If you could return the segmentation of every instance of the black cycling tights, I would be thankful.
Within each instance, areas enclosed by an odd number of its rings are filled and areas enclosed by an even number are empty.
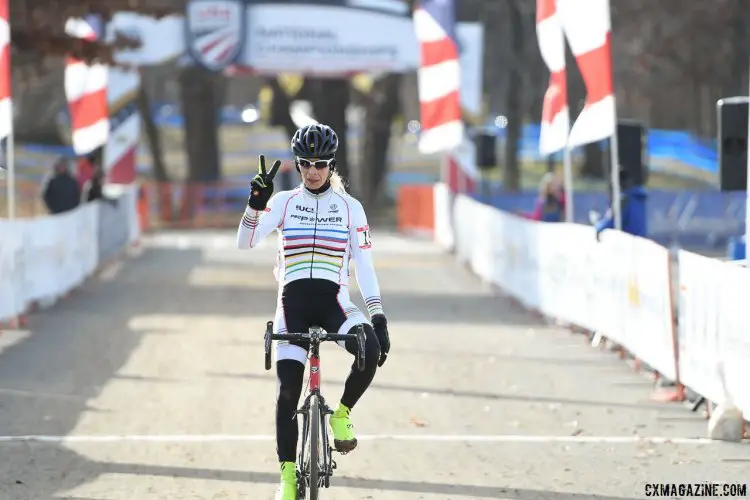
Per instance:
[[[277,361],[277,375],[279,387],[277,400],[276,415],[277,451],[280,462],[295,462],[298,436],[297,410],[301,396],[304,377],[305,365],[295,360],[287,359]],[[341,403],[351,409],[355,406],[374,378],[380,353],[380,345],[370,324],[363,324],[366,335],[366,363],[363,371],[358,370],[356,364],[356,358],[352,365],[350,373],[346,381]],[[346,341],[346,350],[356,356],[357,349],[355,340]],[[355,326],[348,333],[355,333]]]

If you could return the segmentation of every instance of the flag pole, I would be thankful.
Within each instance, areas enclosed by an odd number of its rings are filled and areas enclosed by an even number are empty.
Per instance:
[[[16,204],[15,173],[14,148],[14,137],[13,126],[6,140],[6,167],[8,172],[6,185],[7,191],[7,209],[8,219],[12,221],[16,216]],[[12,100],[11,102],[11,110],[12,108]]]
[[[613,53],[611,45],[609,50],[610,64],[610,72],[612,96],[612,106],[614,121],[612,134],[610,138],[610,164],[612,187],[612,211],[614,219],[614,228],[620,232],[622,229],[622,219],[620,197],[621,191],[619,171],[620,167],[619,163],[618,140],[617,134],[618,130],[616,95],[615,85]],[[608,0],[607,8],[610,26],[610,31],[612,30],[611,21],[611,4]]]
[[[568,130],[566,133],[566,142],[563,151],[563,165],[564,181],[565,203],[565,212],[566,222],[570,223],[574,223],[574,196],[573,183],[571,149],[569,146],[570,126],[570,114],[569,107],[567,107],[568,123]]]
[[[8,94],[8,111],[10,115],[8,118],[8,134],[5,139],[5,158],[0,159],[5,162],[5,167],[7,171],[6,190],[7,216],[9,220],[14,220],[16,216],[15,162],[14,157],[14,112],[11,71],[11,63],[10,56],[12,40],[7,39],[5,49],[8,51],[6,60],[3,69],[4,74],[0,75],[7,90]],[[2,18],[1,20],[10,34],[10,29],[9,0],[0,0],[2,3]]]
[[[611,168],[612,196],[612,209],[615,223],[614,227],[619,231],[622,230],[622,219],[620,197],[621,186],[619,180],[619,159],[618,150],[617,127],[617,119],[614,89],[613,90],[613,106],[615,110],[615,127],[610,140],[610,148],[611,156],[610,160]]]

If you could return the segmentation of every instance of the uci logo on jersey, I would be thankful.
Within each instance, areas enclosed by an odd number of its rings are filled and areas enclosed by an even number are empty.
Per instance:
[[[295,209],[298,211],[310,213],[315,213],[315,211],[313,208],[309,207],[302,206],[300,205],[296,205]]]

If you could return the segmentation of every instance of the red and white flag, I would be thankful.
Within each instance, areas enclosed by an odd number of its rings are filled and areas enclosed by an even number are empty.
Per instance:
[[[599,141],[613,136],[616,129],[616,113],[612,69],[610,0],[557,0],[557,11],[564,32],[582,75],[587,91],[587,96],[584,108],[571,128],[568,146],[573,147]]]
[[[462,120],[460,94],[461,79],[460,75],[459,50],[456,36],[455,9],[454,0],[421,0],[415,9],[413,19],[416,35],[420,48],[420,66],[418,70],[418,93],[420,102],[421,128],[419,142],[419,150],[423,153],[433,153],[453,150],[461,144],[464,138],[464,130]]]
[[[537,0],[536,32],[541,55],[550,72],[549,84],[544,96],[539,144],[539,150],[542,155],[549,155],[565,148],[568,138],[570,124],[567,97],[566,66],[565,55],[565,39],[559,16],[557,15],[556,0]]]
[[[66,61],[65,76],[65,94],[68,102],[72,131],[72,145],[77,155],[85,155],[106,144],[109,134],[109,126],[107,99],[107,87],[108,69],[106,65],[100,64],[89,65],[85,62],[69,56]],[[90,15],[88,19],[72,18],[67,21],[65,29],[68,35],[89,40],[95,40],[99,37],[93,24],[94,18]]]
[[[13,114],[11,84],[10,51],[11,35],[9,17],[9,0],[0,0],[0,139],[4,139],[12,133],[13,125]]]

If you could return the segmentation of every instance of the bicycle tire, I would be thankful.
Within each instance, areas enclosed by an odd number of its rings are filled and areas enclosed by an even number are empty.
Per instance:
[[[309,451],[310,481],[309,488],[310,500],[318,500],[319,478],[319,456],[320,424],[320,414],[321,416],[319,401],[317,396],[313,395],[310,402],[309,435]]]

